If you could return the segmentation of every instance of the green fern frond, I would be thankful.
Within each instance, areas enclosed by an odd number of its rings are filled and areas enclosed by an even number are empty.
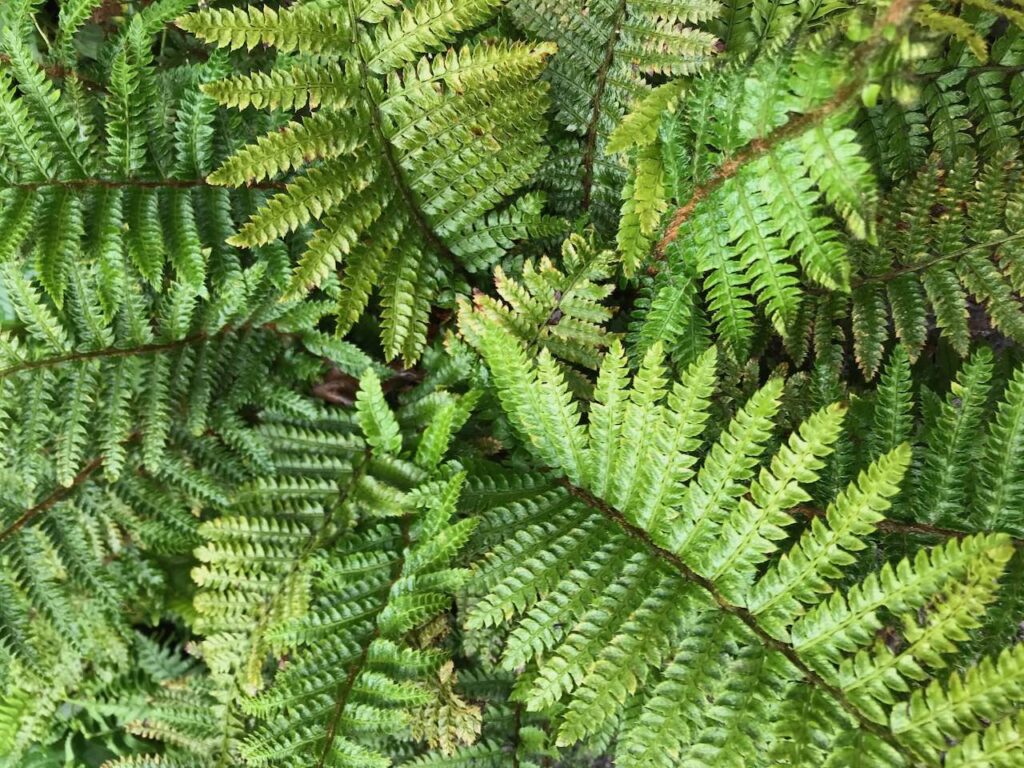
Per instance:
[[[1024,595],[1024,382],[1023,1],[752,0],[302,0],[234,5],[183,0],[6,0],[0,17],[0,767],[201,768],[296,766],[579,768],[1016,766],[1024,763],[1024,661],[1019,644]]]
[[[553,59],[549,75],[557,119],[571,135],[573,140],[557,147],[542,175],[559,210],[569,215],[587,213],[602,233],[615,232],[620,193],[627,184],[627,220],[637,220],[629,201],[639,193],[647,199],[640,204],[648,223],[631,236],[620,231],[620,247],[627,247],[626,256],[638,247],[631,242],[635,237],[651,238],[649,219],[665,204],[664,193],[651,184],[654,158],[648,155],[648,173],[628,182],[620,165],[607,155],[626,140],[626,133],[616,133],[619,124],[634,103],[638,112],[646,110],[660,115],[679,88],[676,83],[652,89],[658,77],[688,75],[708,67],[716,50],[716,37],[696,26],[713,18],[719,10],[719,3],[697,0],[669,6],[663,3],[626,0],[596,0],[581,8],[550,0],[516,0],[509,5],[512,18],[531,38],[556,42],[559,51]]]
[[[196,553],[203,564],[192,574],[203,589],[196,602],[202,621],[204,657],[229,691],[235,678],[251,696],[232,703],[260,718],[260,725],[239,745],[246,762],[271,765],[313,752],[333,761],[350,754],[376,763],[388,761],[370,744],[360,744],[360,738],[378,728],[402,729],[412,710],[430,700],[425,689],[408,678],[422,678],[441,664],[441,653],[401,642],[445,610],[468,572],[450,566],[476,524],[474,520],[450,521],[464,478],[436,460],[412,464],[400,455],[403,443],[397,419],[382,397],[379,380],[370,372],[363,375],[354,415],[344,418],[321,416],[314,426],[286,419],[266,427],[276,436],[278,477],[260,481],[241,497],[235,514],[213,520],[200,529],[208,541]],[[468,413],[430,424],[420,440],[444,445]],[[262,670],[268,653],[289,658],[268,688]],[[310,444],[322,444],[324,466],[303,466]],[[397,509],[373,508],[379,499],[388,499]],[[345,605],[335,605],[332,594],[348,595]],[[434,448],[416,451],[421,460]],[[395,518],[396,522],[380,523],[380,516]]]
[[[598,249],[593,243],[580,236],[573,236],[562,243],[562,272],[546,256],[536,264],[530,260],[524,263],[520,280],[509,276],[499,267],[494,273],[498,300],[478,293],[473,305],[463,300],[459,306],[460,331],[471,345],[478,346],[487,323],[497,323],[518,337],[530,348],[547,349],[575,391],[586,391],[590,385],[570,366],[575,365],[596,369],[602,348],[606,346],[610,337],[604,326],[613,315],[603,304],[612,287],[599,281],[607,279],[612,253]]]
[[[880,457],[816,516],[795,542],[759,576],[754,572],[794,522],[792,509],[812,498],[804,488],[815,481],[840,432],[841,410],[834,407],[811,416],[753,480],[782,385],[777,379],[755,394],[709,449],[696,476],[676,459],[668,510],[650,517],[637,514],[624,487],[638,479],[646,490],[650,461],[620,463],[609,480],[583,474],[579,457],[585,449],[606,454],[610,444],[626,455],[643,456],[644,435],[617,426],[626,402],[651,415],[648,430],[671,421],[665,413],[653,416],[664,393],[656,346],[649,353],[628,390],[622,353],[614,345],[603,362],[589,435],[578,424],[578,411],[561,382],[550,375],[550,358],[543,350],[533,362],[509,331],[494,322],[484,332],[480,346],[505,411],[540,464],[551,469],[563,505],[597,521],[570,538],[556,512],[547,529],[536,527],[515,546],[493,550],[482,587],[486,596],[469,620],[474,627],[522,616],[508,639],[506,664],[536,663],[538,671],[524,680],[519,694],[530,709],[545,711],[565,701],[559,743],[570,744],[594,732],[606,716],[630,704],[644,679],[667,673],[687,617],[719,609],[735,624],[741,653],[781,654],[787,661],[770,673],[755,696],[772,698],[786,679],[817,689],[836,709],[822,737],[837,748],[861,728],[868,728],[874,748],[891,760],[917,753],[918,746],[894,718],[910,689],[886,670],[899,669],[905,680],[927,679],[920,664],[936,667],[968,637],[966,630],[976,627],[1012,551],[1004,536],[972,538],[872,574],[847,593],[827,598],[834,582],[853,566],[896,495],[910,464],[911,451],[905,442]],[[905,613],[906,658],[868,650],[884,606]],[[636,706],[656,706],[642,722],[647,729],[679,702],[640,699]],[[591,551],[603,539],[608,559],[587,556],[575,567],[564,559]],[[935,599],[935,614],[921,620],[909,612]],[[696,749],[701,739],[699,727],[677,741]],[[625,756],[646,755],[627,732]],[[575,617],[569,627],[553,624],[568,608]],[[735,700],[738,711],[749,717],[754,711]],[[666,746],[671,740],[664,726],[657,726]],[[643,636],[643,655],[631,644]],[[742,562],[748,575],[745,580],[735,566]]]
[[[455,2],[423,2],[406,9],[383,8],[362,19],[349,17],[346,11],[309,4],[282,11],[265,10],[203,11],[184,18],[180,25],[208,41],[231,48],[267,43],[282,52],[341,56],[320,68],[303,58],[261,74],[215,83],[205,88],[222,103],[238,107],[257,104],[275,109],[309,107],[310,115],[266,136],[235,154],[209,178],[216,184],[238,185],[293,170],[302,172],[230,241],[248,248],[278,238],[314,219],[321,223],[294,273],[289,295],[296,298],[319,286],[338,268],[342,275],[339,309],[340,332],[347,331],[368,303],[373,286],[378,286],[383,310],[381,332],[387,356],[416,360],[423,347],[436,270],[468,253],[460,243],[484,226],[485,217],[530,179],[546,153],[539,142],[547,89],[535,80],[552,47],[505,44],[476,39],[442,53],[456,35],[479,25],[495,12],[494,2],[462,0]],[[340,89],[324,101],[324,89],[308,82],[337,81]]]

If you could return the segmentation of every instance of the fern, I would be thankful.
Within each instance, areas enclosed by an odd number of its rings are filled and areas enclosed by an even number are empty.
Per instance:
[[[485,335],[481,348],[506,412],[541,465],[552,468],[554,486],[602,531],[615,565],[586,576],[593,602],[579,602],[572,620],[565,622],[563,589],[585,577],[571,558],[551,558],[551,547],[566,547],[539,529],[515,548],[494,550],[485,572],[506,569],[505,557],[524,564],[501,578],[487,577],[486,611],[470,614],[470,626],[521,617],[507,641],[504,658],[507,668],[535,662],[517,693],[530,709],[543,710],[564,700],[558,740],[565,745],[597,733],[615,711],[636,712],[636,736],[627,720],[618,759],[626,764],[650,765],[650,749],[680,755],[707,747],[701,741],[729,725],[730,717],[753,717],[756,709],[742,703],[731,713],[729,702],[763,701],[763,717],[773,709],[772,699],[793,686],[814,688],[828,725],[815,741],[823,757],[857,734],[884,764],[936,760],[948,748],[939,733],[956,739],[981,726],[968,708],[956,727],[935,722],[937,739],[924,740],[904,724],[903,706],[917,707],[907,685],[923,676],[923,666],[940,667],[979,620],[1013,551],[1005,536],[979,536],[904,560],[828,598],[833,582],[850,568],[885,514],[909,466],[910,450],[904,443],[879,457],[830,504],[765,571],[757,569],[797,520],[785,511],[811,498],[807,490],[840,433],[842,410],[834,405],[809,417],[765,465],[761,463],[782,383],[772,379],[747,402],[706,453],[699,470],[693,469],[701,428],[680,402],[705,411],[714,357],[695,363],[671,392],[666,391],[657,346],[651,349],[630,385],[624,375],[621,347],[613,346],[603,361],[588,430],[562,383],[552,377],[546,351],[532,361],[514,338],[495,324]],[[688,627],[721,611],[739,665],[755,657],[764,679],[744,678],[744,696],[727,696],[705,727],[705,713],[686,714],[685,702],[671,699],[687,690],[671,672]],[[900,615],[908,662],[892,659],[885,646],[871,650],[874,629],[882,627],[881,607]],[[782,749],[766,724],[743,754],[744,764],[755,764],[760,750]],[[650,700],[631,703],[641,685],[665,675]],[[628,427],[640,418],[656,429],[640,436]],[[1010,694],[998,712],[1015,718],[1009,703],[1019,692]],[[556,627],[543,622],[552,613],[563,617]],[[942,594],[934,613],[923,608]],[[596,457],[615,450],[610,463]],[[644,452],[648,441],[658,453]]]
[[[480,293],[471,307],[465,300],[459,306],[460,331],[475,347],[481,343],[482,321],[501,324],[528,345],[546,349],[557,359],[562,373],[581,391],[589,389],[589,381],[578,374],[572,365],[596,369],[602,347],[606,345],[609,335],[603,326],[612,313],[601,303],[611,291],[611,286],[595,282],[607,277],[611,253],[597,250],[593,244],[575,235],[563,243],[561,256],[566,272],[560,272],[546,256],[536,265],[528,261],[523,266],[522,283],[498,269],[495,274],[495,285],[500,301]]]
[[[221,103],[240,108],[252,105],[292,111],[309,107],[310,114],[264,136],[226,160],[209,178],[216,184],[238,186],[294,169],[304,171],[262,207],[230,241],[236,246],[259,247],[314,220],[320,222],[290,280],[287,296],[300,297],[339,268],[338,331],[344,333],[356,322],[377,286],[382,307],[381,336],[386,356],[417,360],[425,342],[428,310],[441,279],[460,263],[476,266],[480,257],[469,239],[488,229],[488,214],[529,180],[546,155],[540,141],[547,89],[536,80],[552,47],[476,40],[444,50],[456,34],[480,25],[492,15],[495,4],[484,0],[437,1],[391,10],[385,6],[333,7],[310,3],[279,11],[258,8],[203,11],[180,20],[181,27],[212,43],[233,48],[270,45],[282,53],[272,70],[212,84],[205,90]],[[332,62],[314,66],[302,58],[291,64],[283,54],[333,54]],[[519,227],[543,226],[536,213]]]
[[[434,647],[443,612],[468,571],[448,566],[475,526],[475,520],[449,521],[465,475],[443,461],[446,445],[470,412],[472,398],[434,403],[438,417],[455,407],[458,413],[424,430],[417,449],[407,454],[397,418],[382,399],[380,381],[369,371],[363,377],[353,414],[318,412],[313,420],[268,413],[259,432],[274,445],[274,475],[255,478],[239,488],[233,503],[194,529],[197,546],[195,630],[203,636],[197,648],[209,672],[166,681],[152,696],[144,718],[126,723],[128,731],[168,744],[167,756],[184,764],[292,764],[310,754],[327,765],[357,759],[374,765],[385,760],[377,734],[402,727],[431,700],[430,678],[446,674],[443,649]],[[270,676],[264,663],[274,657],[281,671]],[[471,738],[454,727],[439,738]],[[331,448],[311,456],[311,443]],[[340,591],[350,602],[340,606],[334,598]],[[244,725],[252,717],[260,723],[254,730]],[[423,450],[428,441],[441,449]]]
[[[578,5],[550,0],[516,0],[509,5],[512,18],[533,38],[553,41],[559,47],[549,72],[558,121],[571,137],[557,146],[544,173],[544,182],[551,188],[557,206],[567,213],[588,212],[598,227],[615,229],[619,194],[627,180],[620,167],[604,155],[620,120],[634,102],[646,105],[656,116],[666,97],[651,92],[651,84],[662,76],[677,77],[699,71],[709,64],[716,48],[715,36],[697,26],[715,17],[720,4],[703,0],[674,4],[626,0],[599,0]],[[640,189],[633,181],[630,189]]]
[[[1024,126],[1024,19],[1019,0],[560,2],[553,0],[308,0],[266,3],[9,0],[0,14],[0,767],[221,768],[228,766],[641,766],[1015,766],[1023,763],[1024,405],[1021,131]]]
[[[663,304],[685,302],[691,315],[698,312],[700,293],[719,337],[740,361],[751,352],[756,306],[799,359],[816,310],[805,305],[822,302],[821,294],[848,296],[853,350],[865,375],[875,376],[888,338],[893,332],[914,359],[926,342],[930,314],[943,336],[963,355],[970,339],[966,319],[971,300],[985,306],[994,327],[1016,339],[1019,314],[1013,276],[1019,224],[1004,219],[1005,191],[1016,184],[1016,117],[992,114],[1009,106],[1000,69],[969,75],[968,90],[979,95],[978,134],[989,159],[979,167],[967,108],[921,115],[916,105],[898,115],[898,105],[854,110],[842,88],[827,102],[830,81],[850,81],[844,73],[873,65],[871,40],[849,50],[834,47],[835,32],[826,26],[802,52],[769,48],[747,64],[711,73],[686,94],[659,139],[648,133],[642,142],[655,147],[669,179],[674,179],[678,209],[656,251],[668,260],[652,288]],[[622,246],[626,266],[643,264],[653,244],[654,225],[644,241]],[[875,175],[900,182],[879,201]],[[922,141],[903,146],[908,124],[921,127]],[[943,133],[956,120],[959,146],[950,146]],[[926,85],[919,98],[927,102],[929,89],[946,87],[940,77]],[[664,341],[672,346],[684,324],[677,324]],[[915,63],[921,71],[932,73],[936,59]],[[646,160],[639,156],[634,165],[639,174]],[[729,93],[729,99],[713,102],[718,93]],[[988,83],[975,87],[975,76]]]
[[[218,119],[214,102],[192,88],[225,65],[223,59],[181,67],[167,80],[158,79],[149,42],[154,31],[181,11],[183,2],[163,2],[132,18],[106,48],[111,88],[103,94],[56,88],[12,26],[6,32],[3,105],[6,145],[0,215],[7,227],[0,284],[10,312],[0,336],[0,409],[4,413],[3,492],[0,534],[4,576],[4,685],[13,704],[5,713],[5,750],[16,760],[31,743],[48,739],[59,702],[87,682],[90,668],[102,669],[101,678],[129,662],[134,615],[123,608],[151,600],[148,622],[174,611],[162,591],[169,583],[165,559],[185,556],[198,541],[194,513],[226,502],[228,487],[269,467],[268,449],[246,424],[246,410],[273,404],[296,415],[313,413],[294,388],[321,365],[318,323],[326,309],[278,301],[288,265],[287,248],[279,242],[268,245],[259,263],[244,263],[224,243],[251,202],[205,185],[200,176],[243,128],[239,121]],[[69,618],[80,608],[95,617],[88,627]],[[363,368],[370,360],[356,349],[351,368]]]

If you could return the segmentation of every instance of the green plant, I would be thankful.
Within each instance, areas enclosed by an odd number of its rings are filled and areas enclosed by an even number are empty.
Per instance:
[[[280,51],[271,70],[208,84],[204,91],[227,106],[309,111],[307,115],[265,135],[224,162],[210,178],[212,183],[236,186],[301,168],[305,171],[263,206],[230,241],[242,247],[264,246],[315,218],[320,224],[295,268],[286,295],[296,297],[321,284],[340,262],[341,280],[338,296],[338,332],[346,332],[365,311],[372,287],[379,282],[382,340],[386,356],[416,361],[425,341],[427,317],[436,292],[455,277],[450,270],[458,264],[475,269],[486,267],[505,252],[489,230],[503,226],[504,241],[514,241],[546,226],[537,206],[522,202],[503,217],[493,209],[532,177],[547,152],[541,140],[547,90],[537,78],[552,48],[464,36],[461,46],[440,54],[456,36],[489,20],[497,7],[493,0],[466,2],[438,1],[391,9],[382,3],[333,3],[298,5],[277,11],[257,7],[202,11],[182,19],[179,25],[202,38],[232,49],[269,45]]]
[[[1024,762],[1024,345],[1021,140],[1024,135],[1024,12],[1018,0],[722,1],[302,0],[297,2],[16,0],[0,9],[0,766],[204,767],[209,766],[856,766],[1015,766]]]

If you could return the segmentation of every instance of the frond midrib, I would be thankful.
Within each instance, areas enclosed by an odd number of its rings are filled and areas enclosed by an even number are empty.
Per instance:
[[[622,512],[564,477],[559,477],[557,481],[567,492],[615,524],[656,559],[666,564],[681,576],[684,580],[701,588],[720,610],[735,617],[745,625],[765,647],[781,654],[801,675],[807,683],[825,692],[847,713],[856,721],[859,727],[871,733],[904,757],[911,766],[919,762],[918,758],[899,742],[891,731],[865,716],[845,695],[842,690],[826,681],[823,677],[804,661],[791,644],[779,640],[766,631],[750,611],[727,600],[713,583],[696,572],[677,555],[657,544],[648,532],[629,522]]]

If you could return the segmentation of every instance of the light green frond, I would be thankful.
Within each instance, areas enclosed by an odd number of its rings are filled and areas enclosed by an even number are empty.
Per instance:
[[[306,53],[344,53],[350,46],[348,14],[338,9],[311,3],[296,6],[279,11],[272,7],[261,8],[253,6],[241,8],[203,10],[181,17],[177,23],[181,28],[210,43],[233,50],[244,48],[250,51],[260,44],[274,47],[283,52],[300,51]]]
[[[311,63],[300,63],[288,68],[276,68],[267,73],[259,72],[204,84],[203,92],[224,106],[239,109],[249,108],[296,111],[305,108],[313,110],[320,108],[339,109],[347,107],[353,101],[356,85],[350,76],[337,65],[315,65]]]
[[[779,634],[783,625],[801,613],[800,603],[815,604],[830,588],[827,582],[841,577],[842,569],[856,560],[852,554],[864,548],[863,538],[872,532],[890,504],[889,500],[897,491],[910,462],[910,447],[903,443],[871,464],[826,510],[823,518],[813,517],[810,527],[784,556],[757,581],[748,600],[749,608]]]
[[[770,436],[783,385],[782,379],[772,379],[752,396],[732,421],[709,452],[694,482],[689,485],[679,511],[669,517],[661,537],[671,550],[686,557],[690,551],[702,552],[739,504],[746,485],[752,478],[765,444]]]

